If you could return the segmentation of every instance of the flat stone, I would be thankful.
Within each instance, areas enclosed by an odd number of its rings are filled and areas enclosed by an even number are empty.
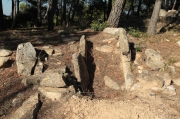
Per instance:
[[[44,87],[39,87],[38,90],[41,94],[47,98],[53,100],[51,101],[56,101],[60,100],[63,96],[69,92],[66,88],[58,88]]]
[[[112,89],[119,90],[120,88],[120,86],[114,81],[107,76],[104,77],[105,85]]]
[[[177,43],[180,48],[180,41],[177,42]]]
[[[4,49],[0,49],[0,57],[4,57],[9,56],[12,54],[12,51]]]
[[[21,107],[16,110],[9,119],[35,119],[37,116],[38,111],[40,107],[40,102],[38,98],[38,93],[37,93],[33,95],[24,102]]]
[[[57,88],[66,86],[66,84],[64,80],[65,76],[64,78],[63,74],[55,73],[50,73],[46,72],[48,73],[43,73],[38,75],[34,75],[27,77],[22,80],[22,83],[25,85],[31,85],[29,84],[38,85],[50,87],[53,87]]]
[[[165,63],[163,59],[159,53],[152,49],[146,49],[145,51],[146,57],[147,55],[146,61],[146,65],[155,70],[160,69],[164,69],[165,65]]]
[[[108,33],[116,36],[117,38],[119,35],[119,30],[122,28],[113,28],[107,27],[109,28],[105,28],[103,31],[104,33]]]

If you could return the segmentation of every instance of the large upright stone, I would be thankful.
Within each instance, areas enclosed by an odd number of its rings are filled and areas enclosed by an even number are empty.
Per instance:
[[[131,56],[129,48],[129,43],[128,39],[126,35],[126,31],[122,28],[120,28],[119,31],[119,37],[120,49],[121,53],[120,53],[121,55],[121,59],[122,65],[124,76],[126,89],[128,89],[128,91],[131,87],[133,83],[133,75],[132,75],[130,63],[131,63]]]
[[[30,75],[34,73],[34,68],[36,61],[36,52],[34,48],[30,42],[26,42],[28,43],[23,43],[18,45],[16,56],[16,61],[18,73],[21,75]]]
[[[84,34],[80,39],[80,46],[79,51],[82,56],[86,59],[87,53],[87,47],[86,42]]]
[[[146,61],[146,65],[155,70],[160,69],[164,69],[165,65],[165,63],[163,59],[159,53],[152,49],[147,49],[146,48],[145,53],[147,57]]]
[[[79,53],[74,53],[72,56],[72,62],[74,66],[74,70],[76,78],[77,78],[78,82],[81,82],[81,85],[83,89],[83,92],[87,91],[88,86],[89,82],[89,74],[87,70],[87,67],[82,55]]]
[[[128,39],[126,35],[126,32],[122,27],[119,31],[119,40],[121,51],[123,55],[128,55],[129,53],[129,43]]]

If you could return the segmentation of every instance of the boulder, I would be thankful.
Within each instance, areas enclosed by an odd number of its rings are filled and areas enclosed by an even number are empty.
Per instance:
[[[107,76],[104,76],[105,85],[112,89],[119,90],[120,88],[120,86],[115,82]]]
[[[146,49],[145,51],[146,57],[147,55],[146,61],[146,65],[153,69],[153,70],[164,69],[165,65],[165,63],[163,59],[159,53],[152,49]]]
[[[77,52],[78,50],[78,46],[74,44],[70,45],[70,51],[73,52]]]
[[[12,51],[4,49],[0,49],[0,57],[6,57],[11,55],[12,53]]]
[[[38,93],[37,93],[33,95],[24,102],[21,107],[16,110],[9,119],[33,119],[37,118],[37,114],[40,107],[40,102],[38,98]]]
[[[58,88],[44,87],[39,87],[38,90],[41,94],[47,98],[53,100],[51,101],[56,101],[60,100],[63,96],[69,92],[66,88]]]
[[[108,27],[103,30],[104,33],[108,33],[114,35],[115,37],[119,37],[119,30],[122,28],[112,28]]]
[[[76,77],[78,82],[81,82],[81,85],[83,89],[83,92],[86,92],[89,84],[89,75],[86,64],[83,57],[80,53],[74,53],[72,56],[72,62],[74,66],[75,77]]]
[[[160,17],[166,17],[167,13],[167,11],[163,9],[160,9],[159,16]]]
[[[21,75],[30,75],[34,73],[34,69],[36,61],[36,52],[34,48],[30,42],[26,42],[28,43],[23,43],[18,45],[16,55],[16,61],[18,73]]]
[[[29,84],[44,86],[50,87],[54,87],[57,88],[66,86],[66,84],[64,80],[66,78],[62,75],[64,74],[54,73],[41,73],[43,74],[29,76],[23,79],[22,82],[24,85],[31,85]]]

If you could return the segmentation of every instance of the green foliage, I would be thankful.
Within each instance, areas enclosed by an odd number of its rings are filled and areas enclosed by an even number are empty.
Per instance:
[[[138,52],[142,52],[142,47],[141,46],[142,42],[141,42],[135,47],[137,53]]]
[[[140,29],[135,29],[132,27],[128,27],[127,30],[129,34],[133,36],[139,38],[147,36],[146,35],[146,34],[140,31],[138,30]]]
[[[107,27],[106,22],[102,22],[102,23],[98,21],[93,21],[90,25],[92,29],[94,29],[96,31],[101,31],[105,28]]]

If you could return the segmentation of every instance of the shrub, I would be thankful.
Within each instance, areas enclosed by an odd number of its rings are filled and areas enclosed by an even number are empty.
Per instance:
[[[107,24],[106,26],[106,22],[102,22],[102,23],[99,21],[93,21],[90,25],[92,29],[94,29],[96,31],[102,31],[105,27],[106,29]]]
[[[146,35],[146,34],[140,31],[138,30],[140,29],[135,29],[132,27],[128,27],[127,30],[129,34],[133,36],[139,38],[147,36]]]

